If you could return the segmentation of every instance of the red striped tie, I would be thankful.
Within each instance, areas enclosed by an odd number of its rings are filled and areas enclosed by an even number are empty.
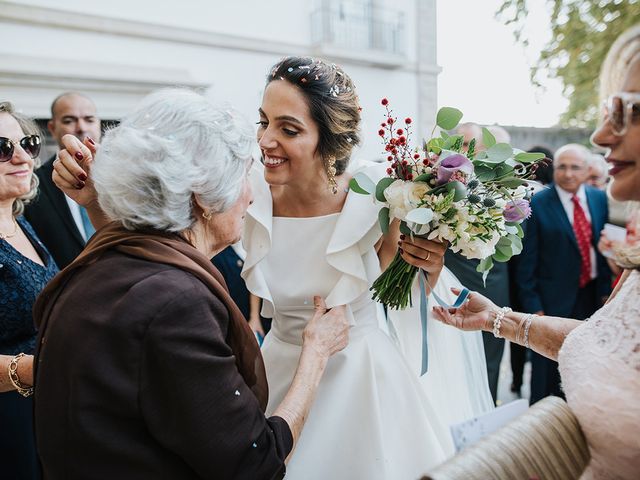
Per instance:
[[[584,287],[591,279],[591,264],[590,251],[592,235],[591,225],[585,214],[578,197],[574,195],[572,199],[574,206],[574,210],[573,227],[581,257],[581,268],[579,282],[580,288]]]

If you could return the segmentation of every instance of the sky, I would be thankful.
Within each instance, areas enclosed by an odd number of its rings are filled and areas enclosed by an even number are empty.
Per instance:
[[[512,28],[504,25],[494,17],[502,0],[437,0],[438,20],[437,46],[438,63],[442,69],[438,82],[438,105],[457,107],[465,113],[463,120],[486,124],[546,127],[555,125],[568,103],[561,91],[562,84],[556,79],[545,79],[544,89],[534,87],[530,80],[530,67],[535,64],[538,54],[550,36],[550,30],[545,0],[528,0],[532,6],[526,28],[533,34],[530,46],[526,49],[520,44],[516,44]]]

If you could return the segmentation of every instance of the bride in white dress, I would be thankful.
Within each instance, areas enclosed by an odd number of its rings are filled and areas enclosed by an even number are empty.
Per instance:
[[[263,315],[273,318],[272,328],[262,345],[270,392],[268,412],[280,403],[293,377],[301,347],[301,333],[313,307],[313,295],[324,296],[328,307],[346,304],[352,323],[349,347],[330,359],[306,424],[287,468],[287,479],[415,479],[454,453],[448,425],[491,408],[480,337],[449,330],[435,322],[429,324],[430,371],[421,379],[407,361],[414,361],[421,333],[410,325],[420,324],[415,310],[399,312],[390,329],[391,337],[380,326],[382,308],[372,301],[369,287],[400,246],[407,261],[426,270],[437,291],[446,297],[450,286],[457,283],[450,273],[442,270],[444,246],[422,239],[399,241],[399,232],[383,237],[377,222],[378,209],[370,197],[348,192],[349,173],[344,173],[353,147],[359,142],[359,106],[352,82],[340,68],[309,58],[288,57],[276,65],[269,75],[260,112],[258,139],[265,166],[252,173],[254,204],[249,208],[243,240],[247,253],[243,275],[250,291],[263,299]],[[367,173],[373,178],[381,175],[380,166],[370,166]]]

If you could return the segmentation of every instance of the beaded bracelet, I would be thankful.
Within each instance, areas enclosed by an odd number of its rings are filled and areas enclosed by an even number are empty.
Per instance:
[[[533,318],[537,315],[533,314],[529,314],[529,316],[527,317],[524,329],[524,344],[525,348],[530,348],[529,343],[529,332],[532,322]]]
[[[508,307],[503,307],[495,313],[495,316],[493,324],[493,333],[496,338],[501,338],[500,333],[501,323],[504,318],[506,314],[512,311],[512,309]]]
[[[12,358],[9,364],[8,369],[9,379],[12,384],[16,389],[19,394],[26,398],[33,394],[35,388],[31,387],[24,387],[20,381],[19,377],[17,373],[18,365],[18,361],[26,355],[23,353],[19,353]]]

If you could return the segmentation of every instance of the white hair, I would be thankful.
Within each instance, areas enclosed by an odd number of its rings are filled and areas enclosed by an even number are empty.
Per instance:
[[[578,156],[584,160],[585,166],[588,166],[590,161],[591,156],[593,155],[589,149],[583,145],[574,143],[570,143],[560,147],[555,151],[553,160],[556,161],[559,157],[568,152],[575,152]]]
[[[131,230],[146,228],[176,232],[188,229],[195,224],[193,195],[197,195],[204,208],[219,213],[231,207],[240,196],[251,155],[254,136],[249,124],[230,108],[213,106],[204,96],[185,89],[163,89],[148,95],[133,112],[125,117],[120,125],[106,133],[92,170],[99,203],[107,215]]]

